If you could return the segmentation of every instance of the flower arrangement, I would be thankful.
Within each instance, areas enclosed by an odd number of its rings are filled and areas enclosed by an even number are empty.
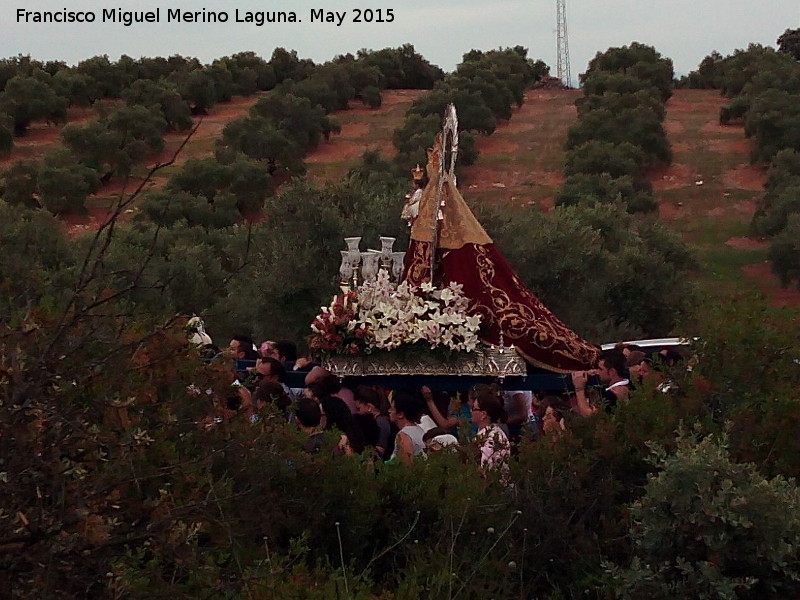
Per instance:
[[[325,352],[354,355],[368,350],[368,329],[365,323],[360,323],[358,317],[358,294],[352,290],[343,294],[334,296],[330,306],[321,308],[322,312],[313,320],[311,327],[313,333],[309,341],[310,348]]]
[[[454,351],[473,352],[478,348],[481,319],[479,315],[468,316],[469,300],[464,294],[461,284],[452,283],[441,290],[426,282],[420,289],[405,282],[398,285],[393,284],[385,270],[380,270],[374,280],[362,284],[357,291],[335,296],[331,305],[323,308],[312,324],[311,348],[342,354],[370,353],[374,350],[394,350],[407,345],[424,345],[432,349],[440,348]]]

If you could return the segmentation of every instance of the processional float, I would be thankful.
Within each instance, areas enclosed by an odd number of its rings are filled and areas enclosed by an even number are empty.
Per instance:
[[[411,210],[404,209],[403,214],[410,222],[410,240],[407,252],[393,252],[394,238],[381,237],[381,250],[359,250],[360,238],[347,238],[348,250],[343,250],[340,270],[341,294],[313,322],[311,346],[322,352],[324,366],[338,375],[460,375],[519,378],[536,369],[559,374],[593,367],[600,348],[584,340],[551,313],[521,281],[494,244],[458,191],[455,169],[458,153],[458,121],[454,105],[447,106],[442,129],[428,155],[425,173],[428,182],[407,201],[419,204]],[[418,165],[413,178],[419,178],[421,170]]]

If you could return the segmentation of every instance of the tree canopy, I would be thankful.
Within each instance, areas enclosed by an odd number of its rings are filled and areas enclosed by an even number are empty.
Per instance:
[[[19,75],[9,79],[0,95],[0,113],[4,112],[11,116],[15,135],[24,135],[32,121],[41,119],[54,123],[62,123],[66,121],[66,111],[68,104],[68,100],[60,96],[44,81],[36,77]]]
[[[61,137],[67,148],[77,157],[80,162],[94,169],[103,177],[107,178],[114,174],[123,177],[130,173],[134,165],[145,158],[161,151],[164,146],[163,135],[167,128],[167,123],[161,115],[141,105],[132,105],[117,108],[106,114],[83,125],[77,124],[69,124],[62,129]]]
[[[798,61],[800,61],[800,28],[795,29],[787,29],[777,40],[779,51],[788,54]]]
[[[633,41],[629,46],[610,48],[604,52],[600,52],[591,60],[585,73],[581,74],[580,78],[581,84],[592,87],[591,78],[600,73],[628,75],[640,80],[659,90],[664,101],[671,97],[674,74],[672,60],[663,58],[653,47]]]

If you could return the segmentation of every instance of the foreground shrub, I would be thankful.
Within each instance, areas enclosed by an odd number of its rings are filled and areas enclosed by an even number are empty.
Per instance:
[[[650,478],[644,497],[633,504],[631,533],[635,557],[628,568],[611,568],[616,594],[623,599],[649,598],[653,600],[680,598],[717,599],[753,599],[797,597],[800,587],[800,496],[794,482],[780,477],[766,480],[753,464],[735,464],[728,455],[724,438],[720,444],[711,435],[699,441],[695,435],[679,434],[677,451],[669,456],[661,447],[654,446],[654,463],[663,470]]]

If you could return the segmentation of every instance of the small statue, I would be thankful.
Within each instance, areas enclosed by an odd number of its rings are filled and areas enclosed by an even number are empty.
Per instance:
[[[419,213],[420,202],[425,184],[426,175],[424,170],[417,164],[415,168],[411,170],[412,178],[414,189],[413,193],[406,194],[405,201],[401,214],[401,218],[408,222],[409,227],[413,224]]]

